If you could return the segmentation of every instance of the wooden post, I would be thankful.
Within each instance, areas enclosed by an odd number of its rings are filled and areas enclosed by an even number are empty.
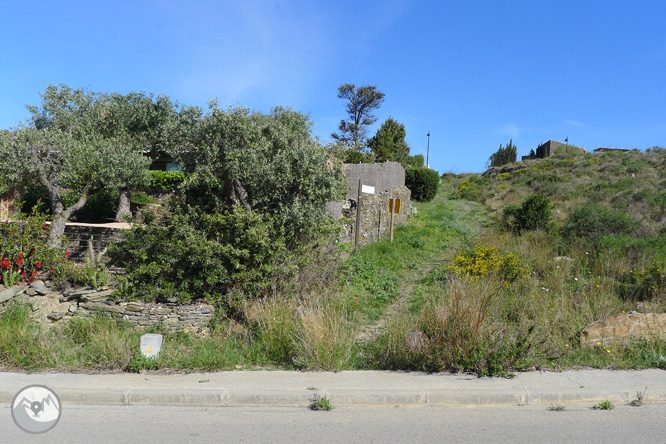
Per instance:
[[[355,238],[355,246],[354,251],[357,251],[359,245],[360,237],[360,225],[361,203],[361,179],[359,179],[358,186],[357,209],[356,225]]]
[[[393,242],[394,224],[394,215],[395,205],[395,201],[396,200],[392,199],[393,203],[393,205],[391,205],[390,212],[390,242]]]

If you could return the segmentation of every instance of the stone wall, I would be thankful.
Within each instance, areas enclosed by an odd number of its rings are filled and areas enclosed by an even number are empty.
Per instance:
[[[175,303],[154,303],[115,301],[111,298],[112,288],[102,286],[98,289],[81,288],[60,292],[52,290],[49,282],[37,281],[27,286],[6,288],[0,286],[0,313],[11,300],[31,304],[33,311],[33,316],[49,326],[78,317],[107,316],[121,320],[129,326],[139,331],[144,331],[149,328],[158,328],[170,332],[182,331],[202,335],[209,334],[208,324],[214,314],[214,307],[209,304],[200,304],[182,305]]]
[[[401,213],[394,215],[394,227],[406,222],[407,218],[411,213],[411,192],[405,185],[374,194],[375,195],[361,194],[361,224],[359,236],[360,244],[367,244],[389,236],[390,226],[389,199],[394,198],[402,199]],[[355,242],[356,221],[357,213],[357,196],[353,199],[348,199],[342,203],[342,215],[345,220],[342,236],[343,242]]]
[[[70,253],[70,258],[75,261],[79,262],[83,262],[86,256],[88,249],[88,241],[91,240],[96,254],[104,251],[112,240],[117,240],[121,238],[123,231],[127,229],[110,226],[87,224],[67,223],[64,234],[67,238],[68,243],[67,248]]]

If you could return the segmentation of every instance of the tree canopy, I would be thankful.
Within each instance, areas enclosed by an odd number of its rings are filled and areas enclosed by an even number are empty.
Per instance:
[[[377,119],[373,113],[374,110],[378,109],[384,99],[385,94],[378,90],[376,86],[361,86],[357,88],[354,84],[343,84],[338,89],[338,98],[347,101],[346,108],[348,120],[342,120],[339,125],[339,132],[330,136],[336,140],[343,142],[350,143],[354,149],[361,150],[367,133],[367,127],[375,123]]]
[[[389,117],[381,126],[373,137],[368,140],[368,147],[374,154],[376,162],[392,161],[401,163],[403,166],[407,166],[409,162],[409,155],[410,149],[405,140],[406,134],[404,125]]]
[[[499,150],[492,154],[489,159],[490,163],[490,166],[499,166],[504,165],[510,163],[515,163],[517,158],[517,147],[513,144],[511,139],[509,144],[504,147],[500,144]]]

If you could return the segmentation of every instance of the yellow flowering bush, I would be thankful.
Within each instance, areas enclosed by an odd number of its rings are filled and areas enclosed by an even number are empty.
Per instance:
[[[505,255],[500,254],[497,248],[476,245],[473,249],[457,253],[454,263],[448,267],[450,271],[459,276],[468,276],[480,278],[490,275],[498,275],[507,283],[512,282],[524,275],[527,274],[528,270],[517,256],[512,253]]]

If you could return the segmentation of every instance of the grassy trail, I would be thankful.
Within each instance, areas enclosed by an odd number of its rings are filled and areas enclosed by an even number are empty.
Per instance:
[[[362,248],[352,262],[357,265],[356,270],[366,281],[352,279],[347,292],[357,297],[360,303],[360,311],[365,315],[357,332],[356,339],[358,343],[368,343],[381,334],[390,319],[406,310],[428,292],[428,285],[425,279],[432,270],[451,260],[454,253],[463,245],[479,236],[489,221],[487,207],[477,203],[463,200],[451,200],[448,193],[440,192],[431,203],[416,204],[418,213],[410,218],[407,224],[396,229],[394,243],[384,240]],[[382,292],[387,289],[392,291],[389,297],[383,297]],[[387,281],[392,281],[397,284],[392,288],[388,288]]]

